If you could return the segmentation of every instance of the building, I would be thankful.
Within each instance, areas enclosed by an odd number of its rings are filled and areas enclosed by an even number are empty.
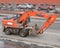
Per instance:
[[[37,4],[44,3],[51,4],[60,5],[60,0],[0,0],[0,3],[14,3],[18,4],[25,3]]]

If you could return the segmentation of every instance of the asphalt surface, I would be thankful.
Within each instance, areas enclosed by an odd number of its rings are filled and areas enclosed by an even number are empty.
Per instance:
[[[0,40],[0,48],[22,48],[18,45],[16,45],[18,44],[10,41],[8,41]]]
[[[30,45],[20,42],[21,43],[15,42],[4,40],[0,40],[0,48],[52,48],[54,47],[44,46],[40,46],[33,44]]]
[[[45,30],[43,34],[38,35],[34,34],[25,38],[20,37],[17,35],[10,35],[8,36],[7,34],[7,36],[11,38],[12,37],[16,39],[22,40],[21,39],[29,42],[34,43],[34,42],[38,44],[36,45],[40,44],[42,44],[49,45],[55,47],[60,48],[60,21],[55,21],[55,23],[53,23],[46,31]],[[39,27],[40,25],[40,28],[43,23],[44,22],[46,21],[44,20],[39,20],[31,19],[31,25],[37,23]],[[0,36],[1,36],[5,35],[2,31],[2,26],[1,23],[3,22],[1,22],[4,17],[0,17]],[[29,44],[28,42],[27,44]]]

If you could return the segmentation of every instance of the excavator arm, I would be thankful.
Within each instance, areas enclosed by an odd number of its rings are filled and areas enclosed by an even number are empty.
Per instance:
[[[51,17],[47,18],[47,19],[46,23],[45,21],[38,33],[42,34],[44,30],[48,28],[56,19],[56,15],[52,15]]]
[[[51,15],[38,11],[28,11],[22,14],[22,15],[18,20],[18,22],[24,22],[28,19],[27,18],[32,16],[35,17],[40,17],[38,18],[42,17],[46,19],[47,19],[45,23],[44,21],[44,23],[38,32],[38,34],[42,34],[44,30],[48,28],[56,19],[56,15],[55,14]]]

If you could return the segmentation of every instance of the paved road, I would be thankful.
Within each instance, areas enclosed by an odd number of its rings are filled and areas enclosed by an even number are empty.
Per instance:
[[[60,47],[60,21],[59,22],[58,21],[55,21],[55,23],[52,24],[52,26],[51,25],[49,29],[46,30],[42,35],[32,35],[32,36],[29,36],[25,38],[22,38],[16,35],[12,35],[8,37],[13,37],[13,38],[20,39],[20,40],[22,39],[27,41],[30,41],[32,43],[34,42],[38,43],[39,45],[41,42],[42,44],[51,45],[51,46],[55,46],[56,48],[57,46]],[[33,19],[31,20],[32,23],[31,25],[35,23],[40,23],[38,24],[41,27],[41,25],[43,24],[44,21],[41,20],[35,20],[35,19]],[[0,17],[0,37],[1,35],[6,35],[2,31],[1,21],[3,17]],[[33,23],[33,22],[35,22]]]
[[[22,48],[18,45],[16,45],[18,44],[10,41],[8,41],[0,40],[0,48]]]
[[[54,47],[44,46],[38,46],[33,44],[29,45],[21,42],[19,43],[14,42],[5,40],[0,40],[0,48],[52,48]]]

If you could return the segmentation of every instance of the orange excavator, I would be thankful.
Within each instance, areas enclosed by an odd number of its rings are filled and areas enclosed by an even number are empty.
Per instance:
[[[29,32],[33,30],[32,28],[35,26],[35,28],[33,29],[37,30],[37,34],[42,34],[46,28],[47,29],[56,19],[56,15],[55,14],[49,15],[49,14],[38,11],[36,11],[30,10],[32,11],[27,11],[23,13],[20,14],[19,12],[17,15],[10,18],[5,18],[2,20],[3,32],[5,32],[5,34],[9,35],[13,33],[17,33],[18,34],[22,37],[25,37],[29,35]],[[39,18],[41,17],[47,19],[45,23],[44,21],[44,23],[41,27],[40,30],[37,26],[37,24],[33,25],[34,26],[29,26],[30,21],[30,17],[34,17]]]

